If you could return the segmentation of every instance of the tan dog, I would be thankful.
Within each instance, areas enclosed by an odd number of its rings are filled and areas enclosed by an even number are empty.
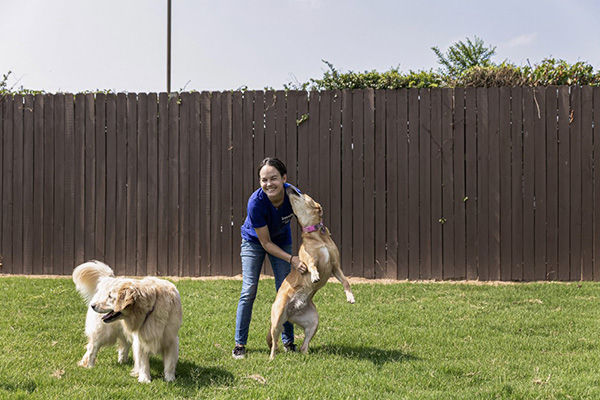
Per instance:
[[[318,314],[312,299],[314,295],[328,280],[332,274],[342,283],[348,302],[354,304],[355,300],[348,281],[341,269],[339,251],[332,239],[329,231],[322,223],[322,207],[309,196],[305,194],[299,194],[294,187],[290,186],[286,190],[296,217],[303,230],[302,237],[302,243],[299,250],[299,258],[307,267],[309,273],[302,274],[293,268],[284,281],[278,291],[271,310],[271,328],[266,340],[271,349],[270,359],[274,359],[279,337],[283,329],[283,324],[288,320],[302,327],[305,333],[304,341],[300,350],[304,353],[308,352],[309,343],[316,332],[318,325]]]
[[[78,289],[90,306],[86,320],[86,333],[89,339],[88,350],[79,365],[93,367],[98,348],[119,341],[119,362],[126,361],[130,342],[133,348],[134,367],[131,374],[138,377],[138,381],[145,383],[150,382],[149,354],[161,354],[163,359],[165,381],[175,380],[175,370],[178,359],[178,332],[182,322],[182,310],[180,296],[174,284],[168,281],[152,277],[137,279],[114,277],[113,272],[107,265],[97,261],[91,261],[78,266],[73,273],[73,278]]]

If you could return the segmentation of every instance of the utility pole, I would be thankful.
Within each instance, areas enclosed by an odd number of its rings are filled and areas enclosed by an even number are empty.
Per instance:
[[[171,0],[167,0],[168,2],[168,8],[167,12],[168,16],[167,27],[167,93],[171,93]]]

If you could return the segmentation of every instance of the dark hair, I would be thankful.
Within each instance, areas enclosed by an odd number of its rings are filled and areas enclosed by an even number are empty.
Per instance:
[[[268,157],[261,161],[261,162],[258,167],[258,174],[260,178],[260,170],[266,165],[268,165],[276,168],[281,175],[282,177],[287,174],[287,170],[285,165],[282,161],[277,158],[274,158]]]

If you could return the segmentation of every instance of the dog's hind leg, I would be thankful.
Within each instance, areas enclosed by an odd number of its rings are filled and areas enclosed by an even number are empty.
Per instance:
[[[270,359],[273,360],[277,349],[279,338],[283,330],[283,325],[287,320],[287,315],[286,308],[288,301],[288,297],[284,295],[280,296],[279,293],[275,301],[272,306],[271,315],[271,326],[269,334],[271,339],[270,342]],[[269,339],[266,340],[269,342]]]
[[[312,300],[310,300],[306,307],[300,312],[293,315],[292,322],[293,322],[301,326],[304,330],[305,337],[302,345],[300,350],[303,354],[308,352],[309,344],[312,338],[316,332],[318,328],[319,317],[315,306]]]
[[[175,342],[171,343],[168,347],[164,348],[162,352],[163,357],[164,371],[164,377],[165,381],[170,382],[175,381],[175,372],[176,366],[178,359],[178,337]]]

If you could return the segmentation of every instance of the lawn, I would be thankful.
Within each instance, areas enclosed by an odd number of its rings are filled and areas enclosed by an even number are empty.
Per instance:
[[[101,349],[95,369],[84,369],[77,366],[85,347],[84,324],[86,308],[69,279],[0,277],[0,398],[78,399],[89,398],[125,399],[156,398],[305,399],[387,398],[428,399],[469,399],[600,398],[599,300],[600,283],[544,283],[497,285],[440,283],[353,284],[357,304],[347,304],[340,283],[330,283],[314,297],[322,318],[309,355],[281,353],[270,363],[265,339],[271,302],[274,297],[273,280],[263,280],[255,305],[248,346],[248,359],[238,361],[231,358],[235,313],[241,282],[233,280],[178,280],[176,284],[182,296],[184,315],[180,338],[180,356],[175,383],[162,381],[162,361],[156,356],[151,361],[152,383],[144,385],[128,374],[132,364],[118,365],[115,347]],[[296,332],[300,344],[302,331]]]

